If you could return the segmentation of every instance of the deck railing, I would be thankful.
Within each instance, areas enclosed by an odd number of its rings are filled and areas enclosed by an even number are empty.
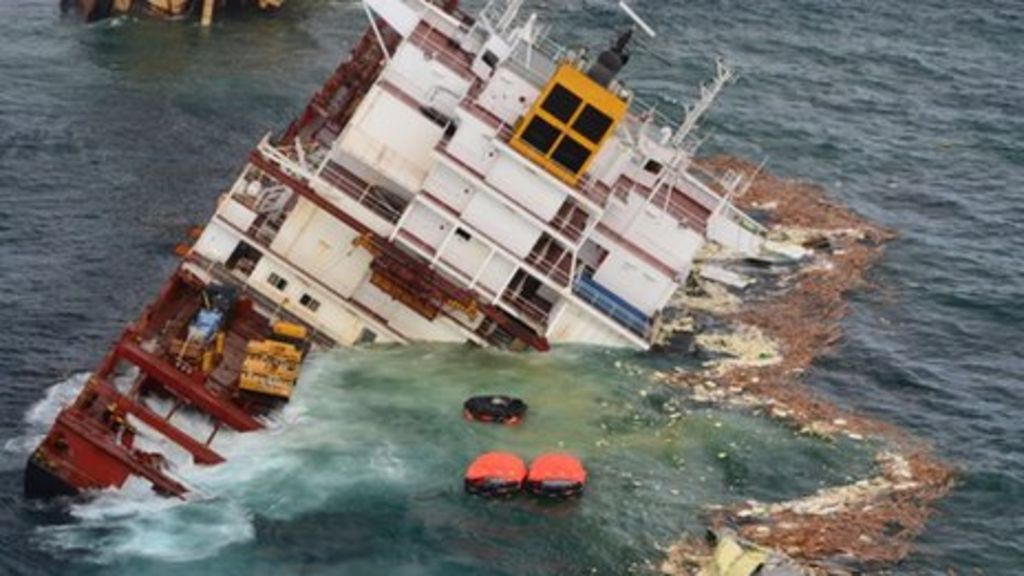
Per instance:
[[[324,166],[320,174],[325,180],[354,200],[387,221],[393,224],[398,222],[404,209],[409,202],[402,200],[406,206],[397,206],[387,199],[399,200],[399,196],[385,193],[379,188],[362,181],[336,164],[332,161],[328,161]]]
[[[529,320],[534,321],[542,327],[546,327],[550,316],[550,309],[546,310],[524,297],[519,293],[512,290],[508,290],[502,295],[501,300],[510,307],[524,316]]]
[[[574,294],[631,332],[645,339],[649,337],[651,329],[650,319],[644,314],[593,280],[589,274],[580,274],[574,285]]]

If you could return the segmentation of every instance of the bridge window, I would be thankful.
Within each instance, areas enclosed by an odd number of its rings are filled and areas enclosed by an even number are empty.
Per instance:
[[[572,129],[586,138],[592,143],[597,144],[602,141],[612,124],[612,119],[592,106],[588,104],[573,124]]]
[[[535,117],[530,123],[523,134],[522,139],[535,149],[546,155],[554,145],[557,140],[561,135],[558,129],[540,117]]]
[[[586,148],[571,137],[566,135],[562,140],[551,156],[553,160],[571,172],[575,173],[580,172],[592,153]]]
[[[550,114],[556,119],[564,123],[569,123],[582,102],[580,98],[561,85],[556,85],[551,92],[542,105],[542,109]]]

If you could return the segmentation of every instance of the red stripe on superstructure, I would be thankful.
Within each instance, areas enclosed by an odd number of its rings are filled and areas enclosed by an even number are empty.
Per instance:
[[[597,224],[597,230],[617,243],[621,245],[645,262],[658,270],[667,276],[672,277],[676,276],[676,271],[668,265],[646,251],[609,228],[603,224]]]
[[[468,80],[476,79],[471,69],[474,56],[463,50],[451,39],[442,32],[431,26],[425,20],[421,20],[417,27],[409,36],[408,40],[426,53],[431,53],[435,56],[452,71]]]

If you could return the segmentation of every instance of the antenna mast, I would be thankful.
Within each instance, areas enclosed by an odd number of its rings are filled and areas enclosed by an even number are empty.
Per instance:
[[[618,5],[637,25],[642,30],[651,38],[655,38],[657,35],[653,28],[644,21],[624,0],[620,0]]]
[[[684,120],[671,141],[676,146],[681,146],[686,137],[695,129],[698,122],[712,105],[724,87],[736,78],[735,72],[719,58],[716,62],[716,75],[710,86],[701,83],[701,98],[697,103],[687,108]]]

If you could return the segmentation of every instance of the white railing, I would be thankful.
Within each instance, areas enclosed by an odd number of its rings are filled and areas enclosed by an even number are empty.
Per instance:
[[[508,291],[500,297],[502,301],[530,320],[537,322],[545,327],[550,317],[550,311],[546,311],[520,294]]]
[[[321,172],[323,178],[357,202],[393,224],[398,222],[404,209],[396,207],[384,199],[385,192],[371,184],[363,182],[346,173],[343,169],[332,161],[328,161],[324,166]]]

